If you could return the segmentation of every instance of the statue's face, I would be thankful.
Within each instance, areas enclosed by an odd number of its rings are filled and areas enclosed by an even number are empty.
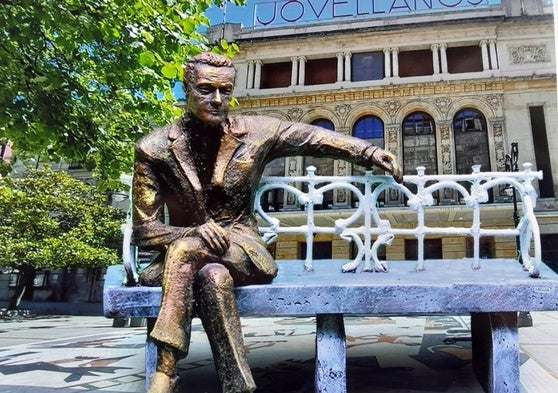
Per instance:
[[[195,73],[187,99],[188,107],[189,112],[196,116],[200,121],[213,125],[217,125],[222,123],[227,117],[230,106],[234,84],[235,70],[231,67],[216,67],[204,64],[198,64],[195,68]]]

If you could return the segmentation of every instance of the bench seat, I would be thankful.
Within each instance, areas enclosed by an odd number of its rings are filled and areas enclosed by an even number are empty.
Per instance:
[[[345,260],[317,260],[313,262],[314,271],[305,273],[302,261],[278,261],[279,274],[271,284],[237,287],[236,292],[241,316],[275,317],[280,316],[316,316],[317,325],[316,340],[316,392],[346,392],[344,315],[471,314],[474,371],[486,392],[519,392],[519,347],[517,327],[517,311],[558,311],[558,275],[541,263],[541,278],[532,279],[516,260],[491,259],[483,262],[480,269],[473,270],[469,260],[427,260],[424,271],[415,271],[416,263],[412,261],[390,262],[389,273],[340,273]],[[126,287],[122,285],[125,274],[123,265],[109,267],[105,278],[104,301],[105,316],[112,318],[148,318],[148,331],[152,326],[161,302],[161,287]],[[148,338],[146,353],[146,378],[153,372],[156,362],[156,348]]]

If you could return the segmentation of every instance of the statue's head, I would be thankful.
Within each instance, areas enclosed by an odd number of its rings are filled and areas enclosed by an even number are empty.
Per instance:
[[[184,89],[187,101],[187,112],[207,124],[216,125],[220,124],[227,118],[234,87],[235,69],[230,58],[210,52],[205,52],[194,57],[186,64],[184,72]]]

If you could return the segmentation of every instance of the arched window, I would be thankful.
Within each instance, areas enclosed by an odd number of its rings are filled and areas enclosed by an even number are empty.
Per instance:
[[[363,116],[355,122],[352,133],[355,137],[366,140],[376,146],[384,148],[384,123],[379,117],[371,115]],[[359,176],[364,175],[366,168],[357,165],[353,165],[352,170],[352,174],[355,176]],[[376,167],[373,170],[374,174],[382,175],[385,173],[380,169]],[[385,196],[383,192],[378,201],[381,205],[384,201]],[[353,196],[352,202],[353,206],[357,201],[355,196]],[[362,186],[358,185],[357,187],[363,192],[364,190]]]
[[[329,176],[333,175],[334,168],[333,159],[329,158],[305,156],[304,159],[304,165],[303,165],[305,172],[307,167],[312,166],[316,167],[316,175]],[[334,131],[334,123],[327,119],[321,118],[311,122],[310,124],[324,128],[329,130]],[[321,208],[326,209],[333,205],[333,191],[329,191],[324,194],[324,200],[321,206],[316,206],[317,210]]]
[[[435,129],[435,123],[432,117],[424,112],[413,112],[404,119],[402,124],[403,136],[403,165],[405,174],[416,174],[416,168],[423,165],[426,169],[426,174],[437,174],[437,159]]]
[[[321,118],[322,119],[318,119],[310,123],[310,124],[314,125],[334,131],[334,124],[330,120]]]
[[[304,159],[304,171],[309,166],[313,166],[317,168],[316,174],[321,175],[328,176],[333,175],[333,160],[330,158],[321,158],[306,156]],[[329,130],[334,131],[334,124],[330,120],[321,118],[309,123],[312,125],[318,126]]]
[[[485,118],[478,110],[467,108],[460,111],[454,116],[453,123],[454,139],[455,143],[456,165],[457,174],[468,174],[472,172],[472,165],[481,165],[481,171],[490,171],[490,159],[487,128]]]
[[[384,123],[378,116],[368,115],[357,120],[353,127],[353,131],[352,133],[355,137],[366,140],[374,145],[384,148]],[[353,175],[363,175],[365,170],[362,166],[353,165]]]
[[[366,140],[382,148],[384,147],[384,125],[383,121],[379,118],[375,116],[370,115],[361,118],[356,122],[353,128],[353,136]]]
[[[262,207],[266,212],[273,211],[279,211],[283,209],[284,205],[284,191],[281,189],[274,189],[264,193],[261,200]],[[263,176],[285,176],[285,158],[278,158],[268,163],[264,169]]]

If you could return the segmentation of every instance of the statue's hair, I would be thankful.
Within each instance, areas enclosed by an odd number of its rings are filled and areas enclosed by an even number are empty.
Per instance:
[[[232,61],[229,57],[211,52],[204,52],[197,55],[188,61],[184,69],[184,76],[183,80],[184,84],[184,90],[186,91],[194,80],[195,72],[195,67],[200,64],[204,64],[216,67],[229,67],[234,68]]]

